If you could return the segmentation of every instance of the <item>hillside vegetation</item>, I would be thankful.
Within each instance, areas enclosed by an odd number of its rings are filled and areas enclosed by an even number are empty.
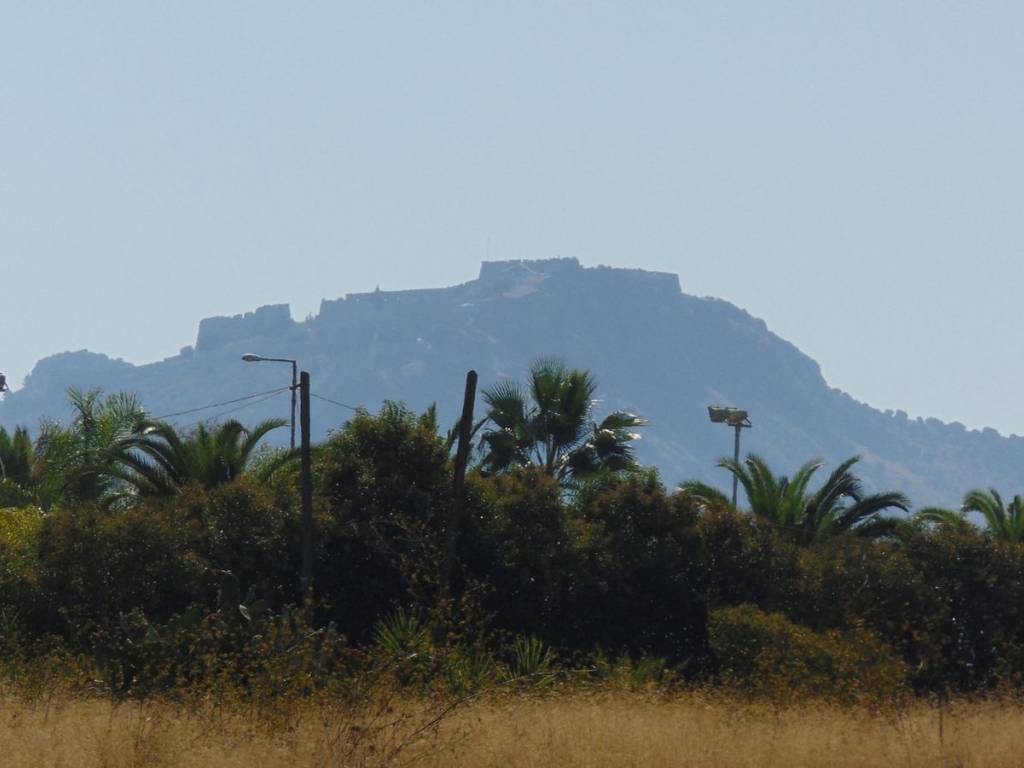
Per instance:
[[[281,421],[246,427],[234,420],[183,432],[147,418],[133,396],[72,393],[77,416],[69,427],[52,425],[34,442],[26,432],[0,433],[0,638],[5,674],[14,682],[66,674],[74,685],[122,698],[233,689],[282,697],[369,690],[382,681],[425,694],[459,696],[494,685],[526,687],[616,681],[629,686],[716,686],[785,705],[821,696],[839,705],[888,705],[915,696],[977,695],[1018,690],[1024,671],[1024,586],[1023,503],[981,490],[967,494],[965,512],[932,509],[911,519],[893,517],[911,502],[896,492],[867,493],[854,458],[818,475],[819,463],[807,463],[789,478],[753,455],[741,464],[723,463],[744,485],[751,508],[736,508],[717,490],[697,482],[670,489],[632,453],[645,420],[624,412],[595,415],[590,374],[550,361],[533,366],[525,385],[484,389],[486,412],[477,429],[450,587],[441,589],[452,498],[452,445],[432,410],[419,414],[389,402],[376,414],[360,412],[313,450],[315,601],[307,604],[299,587],[301,525],[295,454],[258,445]],[[990,522],[979,529],[966,514],[975,509]]]

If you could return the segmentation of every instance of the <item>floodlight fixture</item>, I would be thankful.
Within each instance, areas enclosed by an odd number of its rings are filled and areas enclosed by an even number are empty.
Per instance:
[[[742,429],[753,427],[746,410],[733,407],[715,406],[708,406],[709,417],[712,423],[722,423],[734,428],[735,432],[734,447],[734,462],[739,463],[740,445],[740,434]],[[733,477],[733,486],[732,501],[734,507],[737,503],[738,477],[734,472]]]
[[[708,406],[708,410],[710,419],[713,423],[725,423],[731,426],[750,427],[748,412],[739,408],[716,406]]]

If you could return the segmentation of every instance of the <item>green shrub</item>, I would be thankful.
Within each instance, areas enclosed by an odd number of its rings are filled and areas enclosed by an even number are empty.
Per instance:
[[[37,632],[59,634],[70,640],[79,640],[96,624],[113,625],[121,614],[142,608],[152,620],[163,621],[198,601],[213,588],[209,569],[190,552],[184,527],[171,507],[155,503],[142,505],[119,513],[111,513],[94,505],[56,509],[45,518],[39,536],[38,566],[41,595],[49,610],[44,626],[37,627]]]
[[[596,682],[615,689],[636,690],[647,690],[665,688],[678,680],[678,670],[670,667],[664,658],[652,656],[642,656],[634,658],[627,654],[617,657],[610,657],[598,648],[593,657],[591,678]]]
[[[646,656],[665,657],[675,662],[691,657],[703,642],[704,594],[694,588],[696,582],[687,571],[698,555],[699,541],[695,527],[697,514],[691,502],[681,495],[669,496],[653,471],[622,478],[606,478],[590,484],[578,497],[576,507],[585,524],[583,542],[586,588],[579,590],[577,645],[582,646],[589,642],[629,652],[638,658]]]
[[[282,593],[293,601],[298,601],[299,543],[299,510],[281,505],[271,492],[253,479],[242,477],[235,481],[208,490],[198,486],[187,486],[174,502],[175,513],[187,532],[189,549],[211,569],[232,572],[239,581],[263,595]]]
[[[219,609],[208,612],[198,605],[162,624],[150,623],[140,610],[121,615],[117,624],[100,629],[92,636],[94,666],[107,691],[118,696],[144,696],[161,691],[234,691],[248,695],[303,696],[357,673],[365,664],[367,656],[350,648],[333,626],[314,628],[305,623],[301,610],[286,606],[278,614],[271,611],[263,600],[247,604],[222,603]]]
[[[894,701],[905,689],[906,669],[887,647],[866,630],[856,629],[846,634],[831,631],[819,633],[792,622],[781,613],[766,613],[749,604],[715,610],[709,620],[709,643],[719,665],[719,677],[723,683],[743,689],[748,694],[777,701],[785,701],[808,696],[828,698],[842,703]]]
[[[789,613],[801,601],[797,591],[800,549],[780,539],[772,527],[761,524],[749,514],[726,508],[712,508],[701,514],[695,526],[700,543],[699,553],[688,570],[693,587],[702,595],[708,610],[746,603],[753,603],[771,610],[781,610]]]
[[[37,567],[38,540],[44,517],[41,510],[35,507],[15,507],[13,508],[0,508],[0,568],[7,568],[22,574],[28,573]]]
[[[399,404],[386,402],[377,416],[362,411],[318,448],[313,470],[320,529],[317,533],[317,592],[333,608],[331,615],[345,635],[359,643],[371,642],[374,624],[396,605],[432,606],[436,596],[440,547],[451,493],[450,460],[430,413],[419,417]]]
[[[469,576],[491,587],[483,608],[493,616],[496,628],[510,632],[542,636],[546,641],[561,645],[573,636],[581,618],[577,609],[583,571],[575,544],[578,537],[562,499],[562,489],[555,480],[536,467],[527,467],[489,477],[473,473],[469,479],[470,504],[461,534],[460,555]]]
[[[554,653],[538,637],[517,637],[512,644],[511,653],[511,659],[505,670],[505,677],[510,682],[518,682],[540,687],[547,684],[553,677]]]
[[[26,640],[26,631],[34,622],[33,615],[39,610],[38,569],[38,542],[43,519],[42,511],[34,507],[0,509],[0,657],[8,658],[20,652],[20,644]]]

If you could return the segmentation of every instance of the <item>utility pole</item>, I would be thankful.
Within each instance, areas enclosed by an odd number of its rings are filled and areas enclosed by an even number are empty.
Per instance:
[[[464,499],[465,477],[469,456],[477,378],[477,373],[473,370],[467,372],[462,415],[459,425],[457,450],[454,464],[453,495],[447,520],[440,589],[440,601],[442,605],[450,598],[455,566],[458,533],[461,522]]]
[[[300,426],[301,438],[300,461],[301,511],[301,535],[302,541],[301,580],[302,598],[307,607],[311,607],[313,592],[313,527],[312,504],[311,454],[310,439],[310,381],[308,372],[302,371],[299,379],[300,401]]]
[[[296,413],[297,382],[296,378],[297,374],[297,362],[293,360],[291,363],[292,372],[291,395],[290,426],[290,446],[291,452],[295,450]]]

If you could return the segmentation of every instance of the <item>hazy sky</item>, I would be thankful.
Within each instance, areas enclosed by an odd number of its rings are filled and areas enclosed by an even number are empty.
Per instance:
[[[442,286],[473,279],[483,258],[578,257],[582,263],[676,271],[686,292],[723,297],[747,309],[820,362],[828,382],[875,406],[1024,433],[1022,142],[1024,138],[1024,7],[1018,2],[634,2],[184,2],[64,3],[0,1],[0,366],[18,383],[39,357],[83,347],[140,362],[160,359],[193,342],[199,318],[288,301],[297,319],[316,311],[320,299],[362,290]]]

